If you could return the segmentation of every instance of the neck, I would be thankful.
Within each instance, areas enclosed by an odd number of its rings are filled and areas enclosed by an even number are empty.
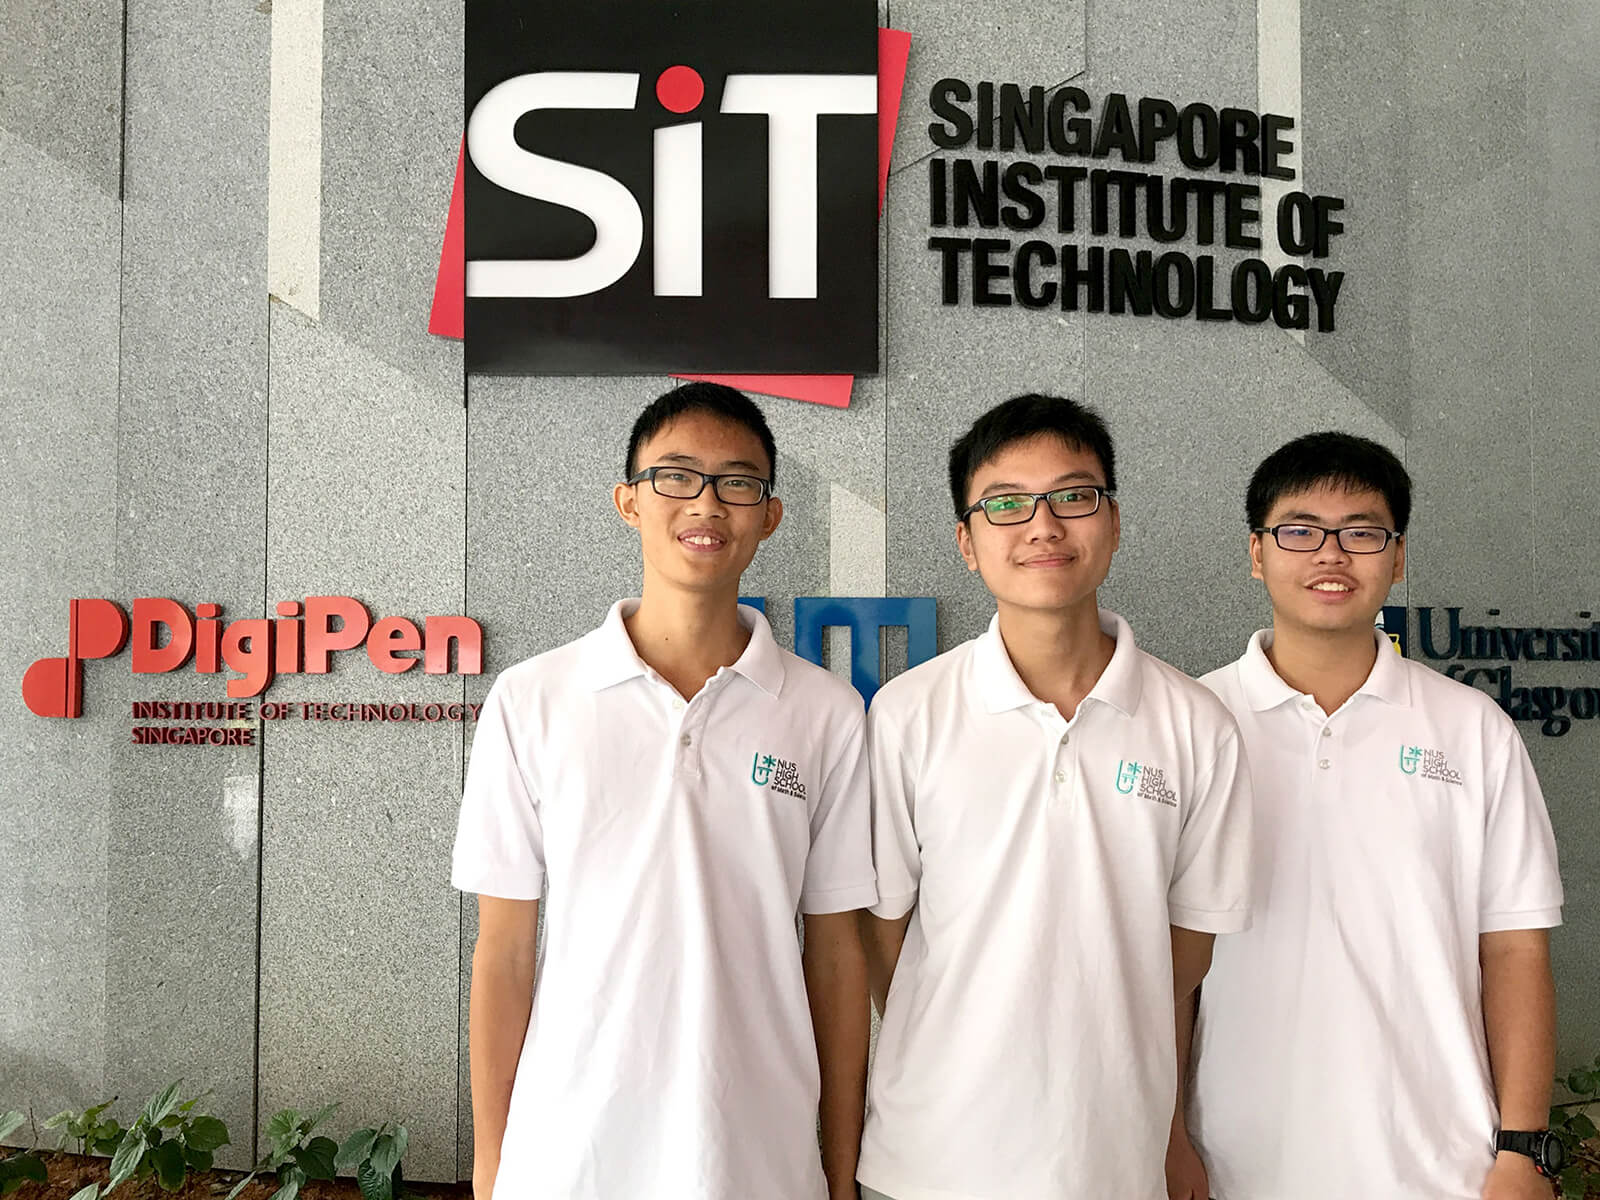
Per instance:
[[[999,629],[1007,653],[1016,672],[1032,694],[1040,700],[1054,704],[1063,717],[1070,721],[1082,699],[1089,693],[1111,660],[1116,641],[1100,629],[1096,599],[1092,596],[1067,610],[1018,609],[1003,603],[999,605]]]
[[[1312,631],[1286,625],[1275,620],[1273,641],[1265,652],[1275,671],[1286,684],[1298,691],[1310,694],[1327,715],[1337,711],[1365,683],[1375,666],[1378,649],[1376,638],[1371,628],[1360,627],[1332,632]]]
[[[690,698],[721,668],[733,665],[747,647],[751,633],[737,619],[737,588],[712,592],[690,592],[653,585],[647,576],[640,606],[623,621],[638,656],[685,697]]]

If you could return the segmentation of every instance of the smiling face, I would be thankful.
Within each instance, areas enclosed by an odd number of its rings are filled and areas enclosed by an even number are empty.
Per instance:
[[[772,497],[753,505],[728,504],[719,498],[709,483],[694,499],[675,499],[658,494],[648,480],[635,484],[617,484],[613,499],[624,520],[640,532],[647,590],[653,585],[691,592],[726,592],[736,595],[740,578],[760,543],[776,530],[782,515],[782,502]],[[680,467],[708,474],[743,474],[769,479],[773,469],[757,435],[740,423],[704,411],[690,411],[669,422],[636,449],[635,468]]]
[[[1250,544],[1253,577],[1264,581],[1273,605],[1275,626],[1313,634],[1332,634],[1370,631],[1391,587],[1404,578],[1404,539],[1394,539],[1379,553],[1350,553],[1341,547],[1336,536],[1329,534],[1319,549],[1307,553],[1282,549],[1271,536],[1251,533]],[[1281,497],[1266,514],[1265,527],[1299,523],[1333,529],[1354,526],[1378,526],[1393,530],[1395,520],[1381,493],[1371,490],[1349,490],[1329,484]]]
[[[957,524],[957,542],[969,569],[977,571],[1002,607],[1059,612],[1094,603],[1095,591],[1105,577],[1120,538],[1120,515],[1115,501],[1103,497],[1098,511],[1086,517],[1059,518],[1040,500],[1031,519],[1023,524],[994,526],[980,510]],[[1075,484],[1105,486],[1103,465],[1092,451],[1071,447],[1055,435],[1045,434],[1012,443],[974,472],[965,502],[972,504],[986,496],[1015,492],[1042,493]]]

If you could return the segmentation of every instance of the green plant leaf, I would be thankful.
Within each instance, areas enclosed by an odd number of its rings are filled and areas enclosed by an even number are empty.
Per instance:
[[[326,1137],[316,1137],[302,1147],[296,1149],[294,1153],[295,1160],[309,1179],[324,1180],[333,1180],[337,1174],[335,1162],[338,1148],[336,1143]]]
[[[1577,1139],[1585,1140],[1596,1137],[1600,1132],[1590,1118],[1581,1111],[1572,1114],[1566,1126]]]
[[[51,1130],[64,1126],[71,1122],[74,1116],[72,1112],[65,1110],[46,1119],[42,1124],[44,1129]],[[0,1120],[0,1138],[6,1135],[5,1121],[14,1116],[20,1117],[21,1113],[6,1113]]]
[[[104,1192],[108,1194],[134,1174],[143,1159],[146,1149],[144,1139],[138,1132],[137,1125],[125,1135],[113,1154],[110,1166],[110,1177]]]
[[[27,1182],[48,1183],[48,1174],[42,1161],[36,1155],[25,1153],[0,1161],[0,1196],[19,1189]]]
[[[400,1156],[400,1147],[394,1135],[386,1133],[380,1136],[375,1140],[368,1160],[375,1173],[386,1178],[391,1175],[394,1167]]]
[[[226,1196],[224,1200],[234,1200],[256,1176],[256,1171],[251,1171],[240,1180]]]
[[[1571,1200],[1581,1200],[1585,1193],[1585,1173],[1580,1166],[1572,1166],[1560,1173],[1559,1180],[1563,1196]]]
[[[402,1160],[407,1150],[409,1141],[409,1134],[407,1128],[403,1125],[397,1125],[394,1130],[394,1136],[396,1140],[396,1164]]]
[[[110,1155],[114,1153],[125,1132],[115,1118],[97,1125],[86,1140],[86,1148],[91,1154]]]
[[[368,1128],[355,1131],[340,1145],[336,1158],[336,1168],[342,1172],[354,1172],[362,1162],[370,1156],[373,1144],[377,1136],[377,1130]]]
[[[87,1109],[83,1114],[84,1118],[87,1123],[92,1123],[98,1119],[101,1114],[111,1107],[115,1103],[117,1096],[100,1104]]]
[[[8,1136],[24,1123],[25,1119],[23,1112],[13,1110],[0,1114],[0,1139]],[[51,1128],[47,1121],[46,1128]]]
[[[393,1200],[391,1177],[387,1174],[379,1175],[374,1169],[371,1160],[367,1159],[361,1163],[357,1170],[357,1181],[363,1200]]]
[[[335,1113],[340,1108],[340,1102],[336,1101],[322,1107],[305,1118],[302,1126],[304,1133],[308,1134]]]
[[[212,1152],[187,1148],[184,1153],[185,1160],[190,1170],[207,1171],[211,1169],[213,1165],[214,1157]]]
[[[266,1131],[267,1137],[274,1142],[283,1141],[292,1142],[296,1127],[301,1118],[299,1111],[292,1108],[286,1108],[276,1113],[269,1122]]]
[[[187,1170],[183,1147],[180,1141],[175,1139],[164,1142],[152,1150],[150,1156],[150,1164],[154,1167],[158,1184],[165,1191],[175,1191],[182,1187]]]
[[[141,1121],[148,1126],[158,1125],[172,1112],[177,1103],[181,1080],[174,1082],[150,1099],[140,1114]]]
[[[72,1196],[69,1200],[99,1200],[100,1194],[100,1185],[97,1183],[93,1183],[81,1189]]]
[[[230,1144],[229,1132],[225,1123],[215,1116],[204,1115],[193,1119],[183,1137],[185,1144],[192,1149],[206,1151],[214,1151],[222,1146]]]
[[[272,1194],[269,1200],[293,1200],[298,1195],[306,1180],[305,1174],[298,1166],[290,1164],[277,1174],[279,1186]]]
[[[183,1185],[187,1169],[182,1144],[177,1140],[169,1140],[151,1150],[150,1160],[155,1170],[158,1184],[164,1191],[176,1191]]]

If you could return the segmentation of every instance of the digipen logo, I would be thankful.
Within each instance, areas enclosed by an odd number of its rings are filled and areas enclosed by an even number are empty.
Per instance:
[[[46,658],[35,661],[23,674],[22,689],[25,704],[35,714],[43,717],[76,718],[82,716],[83,660],[109,658],[119,653],[127,642],[130,621],[121,608],[109,599],[71,599],[69,606],[67,656],[63,658]]]
[[[421,627],[401,616],[374,620],[364,604],[350,596],[313,596],[300,601],[278,602],[276,618],[244,618],[224,623],[217,603],[198,603],[192,616],[183,604],[168,598],[146,597],[133,600],[131,619],[116,602],[104,599],[73,599],[69,607],[67,657],[36,660],[23,674],[22,689],[25,705],[38,716],[75,718],[82,716],[83,660],[114,657],[131,641],[134,674],[159,674],[179,670],[192,660],[197,674],[218,674],[226,668],[238,674],[225,685],[228,698],[247,699],[264,693],[277,674],[328,674],[334,653],[364,647],[370,662],[383,672],[400,675],[421,663],[426,674],[482,673],[482,628],[465,616],[428,616]]]
[[[770,0],[756,6],[731,0],[602,0],[581,6],[524,0],[470,0],[467,11],[465,344],[468,370],[504,374],[641,373],[845,373],[877,370],[877,6],[864,0]]]

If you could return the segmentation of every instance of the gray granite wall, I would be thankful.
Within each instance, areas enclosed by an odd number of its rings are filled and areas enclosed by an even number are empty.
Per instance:
[[[468,612],[484,626],[483,676],[384,675],[359,656],[274,686],[272,700],[480,701],[498,670],[591,628],[637,576],[637,553],[607,499],[630,418],[668,379],[462,379],[459,345],[424,332],[459,132],[461,5],[347,7],[292,0],[214,6],[147,0],[116,6],[45,0],[7,18],[1,95],[0,394],[7,420],[0,595],[14,632],[0,643],[0,675],[13,681],[0,721],[0,1104],[55,1108],[143,1094],[176,1075],[205,1088],[235,1133],[225,1163],[252,1157],[252,1128],[281,1106],[344,1101],[335,1131],[393,1116],[412,1127],[411,1177],[466,1178],[472,1157],[463,1006],[475,915],[447,885],[448,855],[470,726],[269,724],[249,748],[160,749],[127,744],[131,700],[210,696],[192,674],[132,677],[125,658],[88,665],[83,719],[45,720],[25,711],[15,685],[33,660],[63,653],[71,597],[165,595],[262,617],[279,601],[328,592],[360,596],[375,615]],[[935,595],[942,649],[980,630],[990,609],[954,551],[942,463],[951,435],[987,404],[1023,389],[1057,390],[1097,404],[1118,436],[1125,539],[1104,594],[1157,653],[1196,673],[1232,657],[1267,612],[1245,565],[1240,496],[1251,466],[1280,441],[1314,427],[1358,430],[1402,451],[1419,484],[1407,581],[1393,603],[1463,607],[1466,621],[1583,626],[1600,606],[1596,308],[1600,254],[1591,63],[1600,55],[1600,13],[1582,0],[1523,7],[1413,0],[1055,0],[895,0],[879,12],[914,40],[882,231],[882,374],[859,380],[847,411],[768,400],[788,517],[747,578],[787,644],[797,595]],[[928,86],[946,74],[1296,111],[1305,186],[1346,198],[1340,330],[1334,334],[1018,308],[941,307],[928,234]],[[1591,794],[1600,723],[1551,739],[1524,725],[1561,840],[1569,923],[1555,938],[1563,1059],[1592,1056],[1600,1039],[1600,823]],[[1596,685],[1594,669],[1553,666],[1540,682]],[[826,642],[837,670],[849,644],[838,630]],[[889,669],[904,662],[904,636],[888,637]]]

